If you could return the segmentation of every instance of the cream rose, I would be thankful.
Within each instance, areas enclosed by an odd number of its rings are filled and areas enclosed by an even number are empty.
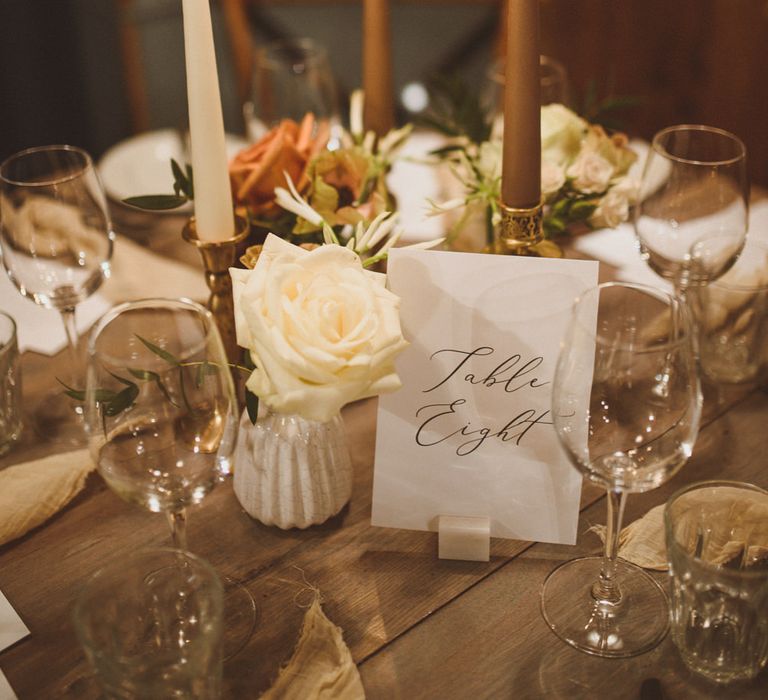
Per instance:
[[[407,344],[402,335],[399,319],[399,298],[386,289],[384,275],[364,270],[356,253],[344,247],[331,244],[307,251],[269,234],[253,270],[231,269],[238,345],[249,350],[256,366],[245,386],[276,412],[300,414],[307,419],[328,421],[348,402],[398,389],[401,385],[394,366],[394,358]]]
[[[600,194],[607,190],[615,173],[613,164],[595,151],[584,149],[567,170],[568,177],[572,178],[574,187],[581,192],[591,194]]]
[[[602,198],[590,218],[590,222],[595,228],[605,227],[614,228],[629,218],[630,207],[636,203],[639,183],[633,179],[627,178],[609,190]]]
[[[564,165],[572,161],[578,153],[581,147],[581,143],[587,132],[588,123],[571,110],[560,104],[551,104],[541,107],[541,136],[542,158],[553,163]]]
[[[546,197],[558,192],[565,183],[565,171],[562,166],[547,160],[542,160],[541,183],[542,194]]]

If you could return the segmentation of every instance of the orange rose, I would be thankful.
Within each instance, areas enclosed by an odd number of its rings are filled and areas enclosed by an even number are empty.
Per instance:
[[[284,120],[256,143],[237,154],[230,163],[229,170],[235,205],[246,205],[254,215],[266,218],[277,215],[281,210],[275,203],[274,188],[280,186],[285,187],[287,183],[284,173],[288,173],[300,192],[308,185],[307,168],[313,157],[327,146],[329,135],[329,124],[324,121],[316,122],[313,114],[307,114],[300,124],[288,119]]]

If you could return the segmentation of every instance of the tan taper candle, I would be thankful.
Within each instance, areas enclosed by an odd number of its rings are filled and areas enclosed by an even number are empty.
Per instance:
[[[363,86],[365,94],[364,117],[364,126],[366,130],[371,130],[380,136],[386,133],[392,128],[394,121],[391,54],[391,42],[389,0],[364,0],[363,17]]]
[[[539,71],[539,0],[508,0],[506,61],[505,65],[503,156],[502,173],[502,203],[509,207],[522,208],[536,207],[539,203],[541,196],[540,80]]]

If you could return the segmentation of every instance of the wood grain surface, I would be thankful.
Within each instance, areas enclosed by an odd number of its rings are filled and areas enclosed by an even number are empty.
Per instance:
[[[227,698],[259,697],[292,653],[313,588],[319,589],[327,616],[340,627],[360,669],[368,698],[639,698],[644,680],[657,679],[644,689],[662,687],[663,698],[767,697],[767,673],[754,682],[725,691],[694,678],[683,666],[669,639],[652,652],[631,660],[600,660],[569,649],[549,632],[539,613],[538,592],[547,573],[562,561],[601,549],[597,537],[586,532],[591,525],[605,522],[605,507],[599,489],[584,487],[579,541],[575,548],[493,539],[489,563],[438,561],[436,534],[370,527],[370,514],[375,432],[376,399],[351,404],[344,412],[355,472],[352,500],[339,515],[317,528],[284,531],[259,524],[244,513],[227,482],[189,512],[189,546],[226,576],[243,582],[258,602],[260,620],[246,648],[224,665]],[[98,689],[76,640],[69,614],[82,580],[101,565],[141,546],[169,544],[165,519],[119,500],[94,472],[83,491],[70,505],[38,529],[0,549],[0,587],[31,630],[31,635],[0,655],[0,665],[20,698],[98,698]],[[654,491],[629,498],[626,523],[641,515],[686,483],[711,478],[741,479],[768,487],[766,463],[768,396],[757,386],[723,389],[708,388],[705,405],[706,420],[691,460],[671,482]],[[63,360],[28,353],[23,356],[24,398],[29,406],[51,386]],[[1,467],[50,453],[54,448],[29,429],[20,444],[0,461]],[[147,240],[166,254],[186,254],[171,235]]]

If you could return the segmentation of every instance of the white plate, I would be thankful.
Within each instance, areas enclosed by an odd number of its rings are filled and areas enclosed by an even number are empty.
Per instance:
[[[120,201],[128,197],[155,194],[173,194],[173,177],[170,161],[175,159],[182,165],[190,160],[180,133],[173,129],[164,129],[139,134],[115,145],[104,154],[98,164],[98,169],[108,196],[113,200]],[[247,145],[246,141],[238,136],[227,134],[226,139],[228,159]],[[191,210],[191,205],[188,203],[182,207],[170,211],[175,214]]]

